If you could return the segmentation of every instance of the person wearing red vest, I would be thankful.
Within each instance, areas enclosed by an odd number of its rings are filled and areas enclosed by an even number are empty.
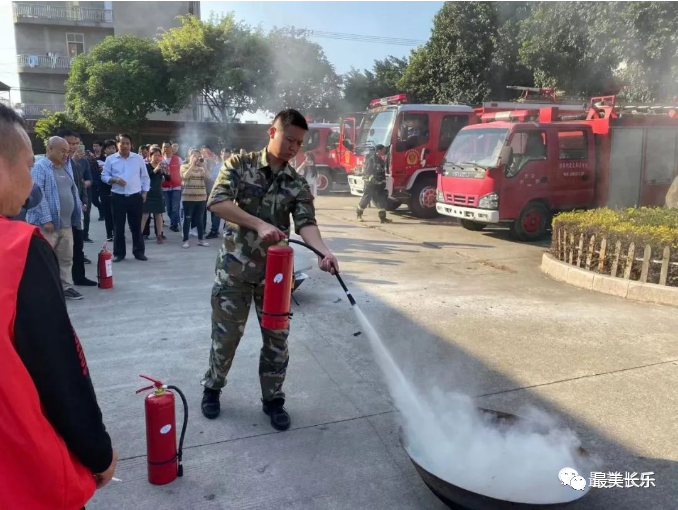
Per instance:
[[[163,180],[162,187],[164,193],[165,203],[170,221],[170,231],[179,232],[181,199],[182,191],[182,181],[180,171],[182,161],[180,157],[173,153],[173,145],[166,141],[162,145],[162,151],[165,163],[169,168],[170,180]]]
[[[112,479],[117,460],[96,399],[84,353],[69,319],[59,274],[58,261],[51,247],[36,226],[7,219],[18,213],[30,193],[32,184],[30,170],[34,160],[30,141],[23,127],[21,118],[12,110],[0,104],[0,268],[0,372],[2,376],[0,387],[0,508],[4,510],[80,510],[98,488],[106,485]]]

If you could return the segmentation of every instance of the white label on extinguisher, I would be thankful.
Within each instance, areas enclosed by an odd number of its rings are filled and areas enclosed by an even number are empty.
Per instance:
[[[164,425],[166,426],[161,427],[160,432],[161,434],[165,434],[169,433],[172,428],[172,425],[170,424]]]
[[[105,269],[106,277],[112,277],[112,261],[111,259],[107,259],[105,262]]]
[[[283,281],[283,277],[284,278],[282,273],[279,273],[275,275],[274,280],[273,278],[274,283],[280,283]]]

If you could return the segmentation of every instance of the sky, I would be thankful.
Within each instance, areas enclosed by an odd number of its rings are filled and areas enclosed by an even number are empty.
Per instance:
[[[256,1],[238,2],[202,1],[201,6],[202,19],[208,19],[212,13],[223,14],[233,11],[236,18],[254,26],[260,25],[265,32],[275,27],[291,26],[318,31],[409,39],[425,41],[429,38],[434,14],[439,10],[444,2],[260,2]],[[311,37],[313,41],[322,46],[328,59],[339,74],[344,74],[354,67],[359,69],[371,68],[375,59],[382,59],[390,55],[399,57],[408,56],[412,46]],[[0,0],[0,33],[5,35],[0,40],[0,81],[14,87],[18,87],[14,41],[11,2]],[[243,117],[243,120],[261,120],[261,115]],[[16,102],[19,98],[13,94],[12,99]]]

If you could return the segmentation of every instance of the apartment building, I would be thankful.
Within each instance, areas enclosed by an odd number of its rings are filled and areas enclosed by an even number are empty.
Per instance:
[[[79,1],[55,2],[13,2],[13,16],[21,100],[19,107],[28,119],[40,117],[44,110],[55,112],[64,110],[65,83],[74,57],[87,52],[109,35],[128,34],[152,38],[165,29],[178,26],[177,15],[192,14],[200,17],[199,2],[190,1],[148,2],[117,2]],[[199,113],[199,109],[194,108],[178,114],[169,116],[158,112],[151,117],[156,120],[202,120],[194,117]]]

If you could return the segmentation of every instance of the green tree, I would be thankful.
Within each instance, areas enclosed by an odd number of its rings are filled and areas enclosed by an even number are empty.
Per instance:
[[[137,134],[147,119],[148,115],[158,110],[167,112],[178,111],[176,96],[168,88],[169,74],[158,47],[152,40],[129,35],[107,37],[86,54],[82,54],[75,58],[66,85],[66,105],[70,114],[91,131],[116,127],[125,129]]]
[[[490,2],[446,2],[434,18],[430,40],[423,46],[412,51],[409,64],[399,84],[400,88],[411,94],[416,100],[434,103],[477,103],[489,97],[491,86],[491,69],[494,44],[497,34],[497,19],[496,6]]]
[[[536,87],[554,87],[566,91],[568,95],[589,95],[601,93],[610,88],[613,78],[613,71],[619,62],[613,51],[614,42],[606,34],[609,20],[613,19],[615,7],[611,3],[565,2],[541,2],[533,8],[530,16],[521,22],[519,34],[520,43],[519,62],[533,72]]]
[[[45,115],[36,121],[35,128],[35,133],[37,138],[42,140],[46,144],[49,138],[53,136],[62,129],[68,129],[80,132],[85,132],[87,131],[86,127],[76,121],[66,112],[61,112],[53,113],[46,110],[42,112]]]
[[[365,110],[371,100],[401,93],[398,84],[404,74],[408,64],[407,59],[389,56],[382,60],[375,60],[372,70],[359,71],[353,68],[344,76],[344,109],[355,111]]]
[[[332,119],[339,113],[341,96],[341,80],[328,60],[321,46],[308,40],[302,32],[289,28],[274,28],[267,37],[274,71],[274,81],[270,96],[266,101],[265,108],[270,112],[275,113],[284,108],[295,108],[314,119]]]
[[[534,79],[532,71],[520,63],[519,52],[521,46],[520,29],[522,22],[530,16],[533,3],[529,2],[497,2],[496,6],[497,10],[497,33],[493,44],[494,48],[492,60],[491,76],[490,80],[492,92],[491,97],[495,100],[505,100],[515,97],[515,93],[505,88],[509,85],[528,86],[534,86]]]
[[[616,33],[615,47],[620,64],[618,75],[624,86],[620,96],[624,100],[646,102],[655,101],[664,102],[670,100],[678,94],[678,4],[674,2],[623,2],[614,29]]]
[[[180,104],[188,105],[192,97],[196,96],[220,127],[220,136],[222,143],[229,143],[230,125],[236,116],[248,111],[252,112],[264,107],[263,102],[270,92],[273,81],[273,72],[269,49],[265,37],[260,30],[255,30],[243,23],[235,21],[233,12],[221,17],[214,16],[206,22],[191,15],[180,17],[181,26],[164,31],[158,44],[169,69],[170,79],[164,84],[177,95]]]

